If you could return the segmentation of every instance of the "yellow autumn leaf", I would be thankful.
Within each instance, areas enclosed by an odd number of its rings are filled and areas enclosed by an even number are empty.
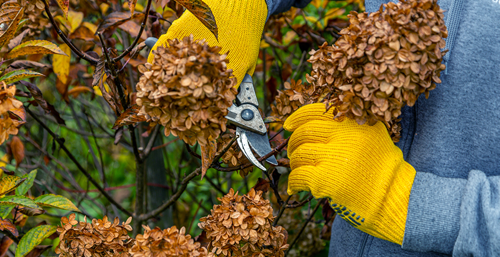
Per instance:
[[[260,43],[260,47],[261,49],[266,48],[270,46],[263,38]]]
[[[70,33],[74,32],[81,24],[83,20],[84,14],[81,12],[76,12],[71,10],[68,12],[68,16],[67,18],[69,22],[71,27],[70,29]]]
[[[325,15],[324,19],[327,23],[328,21],[329,20],[335,18],[344,14],[345,13],[345,9],[337,8],[333,8],[329,10],[328,10]]]
[[[27,179],[25,178],[21,178],[17,176],[7,175],[0,179],[0,197],[2,197],[6,194],[13,191],[14,190],[22,183]]]
[[[19,45],[11,50],[6,57],[9,59],[24,55],[41,54],[53,54],[66,55],[66,53],[62,51],[59,47],[51,42],[43,40],[32,40]]]
[[[6,166],[9,162],[9,156],[6,154],[5,153],[1,159],[0,158],[0,177],[2,177],[3,173],[3,169],[1,169],[2,167],[6,167]]]
[[[71,52],[70,48],[65,44],[62,44],[58,47],[68,56],[61,55],[57,55],[53,56],[53,69],[60,81],[65,85],[68,81],[68,77],[70,68]]]
[[[290,30],[292,31],[288,31],[283,38],[283,45],[287,45],[291,43],[291,42],[297,35],[294,31]]]
[[[49,207],[62,209],[67,210],[80,212],[80,210],[68,199],[64,197],[59,195],[50,194],[46,194],[38,197],[34,199],[34,201],[38,206],[45,207]]]
[[[66,18],[68,17],[69,4],[69,0],[57,0],[58,5],[59,5],[63,12]]]
[[[87,28],[94,34],[96,33],[98,27],[95,25],[89,22],[83,22],[82,25],[83,26]]]

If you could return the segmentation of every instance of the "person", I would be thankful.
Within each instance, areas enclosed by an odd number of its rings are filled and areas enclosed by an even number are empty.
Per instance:
[[[445,46],[449,51],[443,59],[447,67],[441,78],[442,82],[431,92],[429,99],[420,98],[414,106],[403,108],[401,141],[395,146],[382,123],[373,126],[359,125],[352,120],[334,121],[331,112],[326,113],[323,103],[303,106],[285,121],[284,128],[293,132],[287,148],[292,170],[289,177],[288,192],[311,191],[316,198],[327,197],[338,216],[333,223],[330,256],[500,256],[500,102],[498,98],[500,91],[500,5],[499,0],[439,0],[440,7],[446,11],[445,18],[449,33]],[[164,44],[169,38],[182,38],[192,33],[195,38],[207,40],[209,44],[222,46],[222,51],[229,51],[229,66],[239,80],[247,73],[252,74],[256,63],[263,26],[269,15],[286,10],[292,6],[304,7],[310,0],[260,0],[205,0],[214,13],[219,29],[219,42],[190,12],[185,12],[158,41],[157,45]],[[365,5],[368,12],[375,11],[389,0],[366,0]]]

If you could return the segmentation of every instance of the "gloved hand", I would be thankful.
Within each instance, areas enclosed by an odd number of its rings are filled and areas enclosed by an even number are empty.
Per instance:
[[[210,46],[219,46],[222,48],[220,53],[224,54],[229,50],[228,59],[229,59],[228,68],[233,70],[233,74],[237,79],[238,86],[246,74],[253,75],[257,60],[260,45],[260,41],[268,11],[265,0],[203,0],[211,9],[214,15],[218,29],[218,42],[212,33],[189,11],[185,11],[179,19],[175,20],[168,30],[166,34],[162,35],[152,49],[155,50],[158,46],[167,44],[167,40],[177,38],[181,40],[185,37],[193,33],[194,39],[205,39]],[[152,50],[148,58],[148,62],[152,62],[154,58]]]
[[[346,118],[342,121],[333,120],[333,108],[325,114],[325,104],[310,104],[302,107],[298,110],[285,121],[284,128],[293,132],[288,145],[288,153],[292,170],[288,182],[288,193],[292,194],[302,191],[311,191],[316,198],[328,197],[333,208],[337,214],[352,225],[363,231],[376,237],[396,243],[401,244],[403,239],[410,192],[416,172],[414,168],[404,160],[401,150],[393,143],[384,125],[380,122],[373,126],[365,125],[359,125],[353,120]]]

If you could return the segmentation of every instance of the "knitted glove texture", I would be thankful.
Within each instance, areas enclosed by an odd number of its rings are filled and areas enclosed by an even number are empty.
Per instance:
[[[393,143],[384,125],[380,122],[373,126],[365,125],[359,125],[353,120],[345,118],[341,122],[333,119],[333,108],[325,114],[325,104],[310,104],[302,107],[286,120],[284,128],[289,131],[293,131],[288,147],[288,153],[292,170],[288,182],[288,193],[292,194],[302,191],[311,191],[316,198],[326,197],[330,199],[330,203],[337,214],[352,225],[363,231],[376,237],[396,243],[401,244],[403,239],[410,192],[416,172],[414,168],[404,160],[401,150]]]

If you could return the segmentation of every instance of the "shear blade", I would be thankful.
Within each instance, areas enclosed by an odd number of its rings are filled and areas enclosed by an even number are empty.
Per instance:
[[[249,161],[260,169],[264,171],[266,171],[266,169],[255,157],[252,152],[250,148],[249,142],[246,134],[245,131],[241,132],[237,130],[236,135],[237,133],[238,139],[237,137],[237,142],[244,155],[246,156]]]
[[[272,151],[267,134],[262,135],[237,127],[236,133],[240,135],[240,140],[243,133],[246,141],[259,157],[261,157],[267,154]],[[273,155],[265,160],[272,165],[277,166],[278,164],[276,159]],[[245,155],[250,155],[253,157],[251,150],[246,153],[243,151]],[[243,150],[243,147],[239,148]]]

